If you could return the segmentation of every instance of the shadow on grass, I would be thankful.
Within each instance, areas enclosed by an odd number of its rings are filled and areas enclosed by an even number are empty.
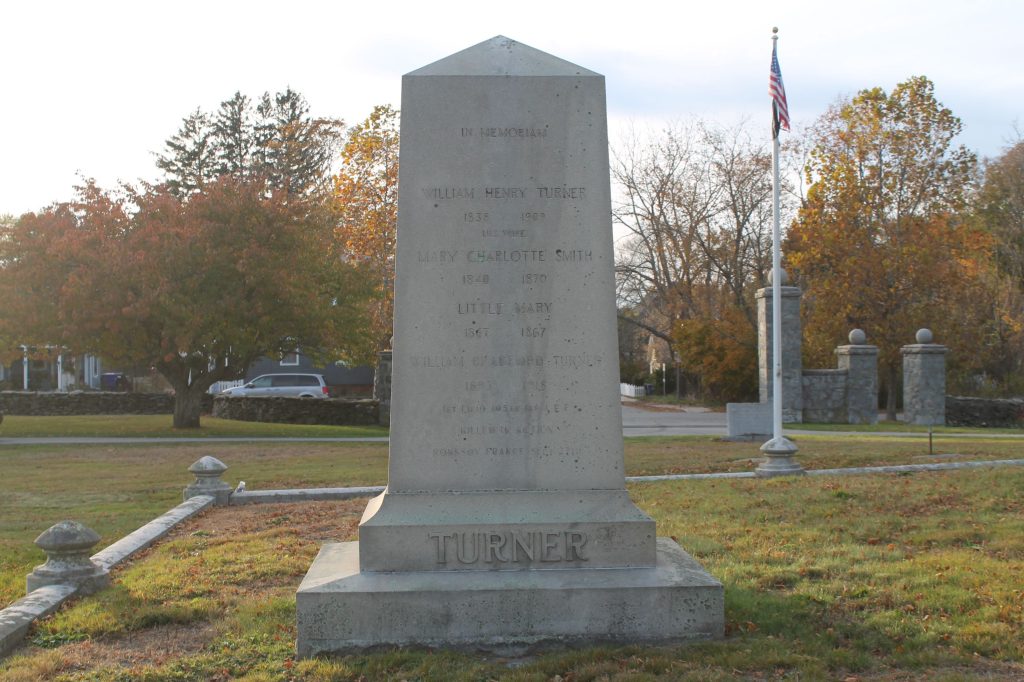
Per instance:
[[[940,646],[935,637],[918,628],[909,628],[893,633],[890,625],[867,610],[852,615],[836,602],[831,604],[808,595],[787,592],[787,581],[807,580],[793,572],[776,573],[777,587],[769,590],[756,589],[726,584],[727,639],[723,642],[706,644],[707,652],[718,665],[741,670],[753,660],[759,662],[755,670],[770,668],[792,670],[814,675],[873,670],[879,663],[912,669],[958,665],[970,660],[948,647]]]

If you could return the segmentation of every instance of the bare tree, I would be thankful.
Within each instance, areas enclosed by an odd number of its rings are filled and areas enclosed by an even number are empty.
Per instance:
[[[634,135],[615,152],[612,173],[622,196],[613,210],[616,222],[629,231],[617,254],[618,294],[626,319],[667,343],[673,362],[677,360],[676,334],[681,324],[693,320],[717,323],[738,310],[746,321],[737,332],[735,324],[721,326],[719,331],[734,336],[734,343],[749,345],[756,343],[756,312],[753,306],[753,291],[764,282],[771,260],[771,164],[766,142],[757,144],[742,125],[734,128],[717,127],[699,121],[673,125],[646,143]]]

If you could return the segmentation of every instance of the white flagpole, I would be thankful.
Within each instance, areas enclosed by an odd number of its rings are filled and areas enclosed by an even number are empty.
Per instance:
[[[755,471],[758,476],[769,476],[801,474],[805,471],[793,458],[797,450],[796,446],[784,436],[782,426],[782,407],[783,403],[782,378],[782,328],[781,289],[782,283],[780,209],[779,135],[773,122],[772,129],[773,237],[772,300],[772,405],[773,431],[772,438],[760,448],[768,457]],[[773,56],[777,43],[777,28],[773,28]]]
[[[781,267],[780,189],[779,158],[780,149],[779,135],[773,126],[772,166],[773,202],[773,232],[772,305],[773,389],[772,393],[773,439],[777,441],[783,437],[782,423],[782,341],[781,286],[782,282]],[[772,34],[773,45],[778,41],[777,34]]]

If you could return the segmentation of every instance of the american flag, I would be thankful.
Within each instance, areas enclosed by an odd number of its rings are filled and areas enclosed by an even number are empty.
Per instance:
[[[775,46],[773,46],[770,74],[769,94],[772,99],[773,113],[773,139],[777,138],[780,128],[790,131],[790,125],[787,101]]]

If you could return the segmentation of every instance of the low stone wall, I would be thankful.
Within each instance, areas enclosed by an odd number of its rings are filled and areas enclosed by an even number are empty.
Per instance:
[[[764,403],[727,403],[726,407],[727,423],[727,439],[732,440],[767,440],[773,432],[773,425],[772,402]]]
[[[846,423],[848,419],[847,396],[847,371],[840,369],[816,369],[802,371],[803,404],[803,421],[815,423]]]
[[[379,425],[379,402],[374,400],[319,399],[284,397],[234,397],[216,396],[213,402],[213,416],[233,420],[299,424],[348,425]]]
[[[113,415],[124,414],[174,414],[174,396],[166,393],[137,393],[90,391],[59,392],[3,391],[0,395],[0,411],[8,415],[35,416]],[[213,396],[206,395],[204,399],[203,412],[208,414],[213,408]]]
[[[946,424],[952,426],[1001,427],[1024,427],[1024,399],[991,399],[968,397],[945,396]]]

